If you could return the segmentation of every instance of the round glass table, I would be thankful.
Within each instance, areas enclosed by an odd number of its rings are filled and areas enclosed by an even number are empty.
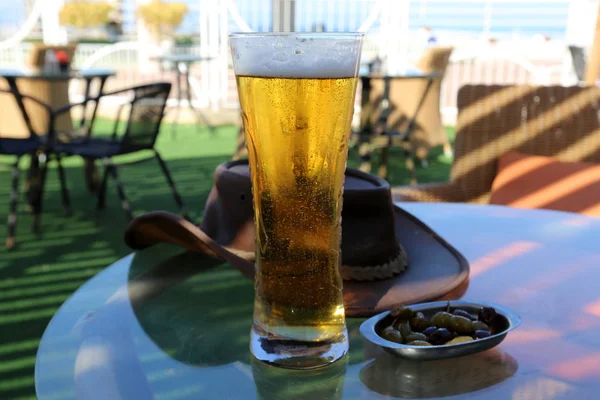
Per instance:
[[[482,353],[448,360],[421,362],[402,360],[373,347],[357,332],[362,319],[348,319],[350,350],[346,357],[328,367],[310,371],[283,370],[252,360],[248,348],[254,285],[230,266],[165,243],[121,259],[86,283],[65,302],[45,330],[37,355],[35,373],[36,392],[40,399],[309,399],[452,398],[489,399],[595,399],[600,391],[600,312],[600,221],[574,214],[537,210],[521,210],[495,206],[402,203],[398,204],[421,219],[453,245],[469,260],[472,272],[463,299],[503,304],[522,316],[523,324],[496,348]]]

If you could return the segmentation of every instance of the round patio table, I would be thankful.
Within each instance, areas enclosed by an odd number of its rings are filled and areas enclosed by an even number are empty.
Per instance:
[[[464,300],[497,302],[510,308],[522,316],[523,324],[494,349],[479,354],[441,361],[417,362],[398,359],[367,343],[358,332],[361,319],[348,319],[350,350],[346,357],[328,367],[311,371],[282,370],[251,359],[248,348],[254,286],[233,268],[165,243],[123,258],[86,283],[65,302],[46,329],[36,358],[35,383],[39,399],[252,399],[256,398],[311,399],[450,398],[487,399],[597,399],[600,392],[600,229],[600,221],[569,213],[476,205],[399,203],[401,207],[416,215],[457,248],[470,262],[471,272]]]
[[[174,138],[178,127],[179,113],[184,95],[186,97],[188,108],[193,112],[198,122],[198,129],[202,123],[212,131],[214,127],[202,112],[193,105],[192,96],[191,81],[190,71],[193,64],[215,60],[214,56],[187,54],[164,54],[153,58],[161,62],[161,69],[163,62],[172,64],[176,74],[176,84],[177,104],[176,113],[172,121],[172,134]],[[185,91],[183,86],[182,82],[185,82]]]

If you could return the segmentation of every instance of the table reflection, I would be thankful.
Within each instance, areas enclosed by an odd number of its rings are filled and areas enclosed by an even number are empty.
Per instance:
[[[265,400],[285,400],[290,399],[305,400],[331,400],[342,399],[342,390],[347,367],[350,358],[346,355],[332,364],[325,367],[311,370],[291,370],[279,368],[262,362],[251,356],[252,375],[256,386],[258,399]]]
[[[478,354],[445,360],[427,361],[418,361],[404,360],[385,352],[379,354],[359,372],[360,379],[369,389],[382,395],[403,398],[430,398],[452,396],[468,393],[483,389],[499,383],[514,375],[518,368],[518,362],[498,347]]]

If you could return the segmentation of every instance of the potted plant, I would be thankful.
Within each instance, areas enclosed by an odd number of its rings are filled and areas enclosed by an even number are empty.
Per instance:
[[[176,29],[182,22],[188,11],[188,7],[185,3],[167,2],[160,0],[152,0],[146,4],[142,4],[138,6],[138,14],[155,42],[160,44],[164,52],[169,52],[174,45],[173,36]]]
[[[102,2],[82,0],[74,0],[64,4],[59,13],[59,21],[61,25],[69,26],[75,29],[78,36],[82,36],[81,30],[91,28],[97,28],[105,26],[109,23],[111,14],[113,10],[113,6],[106,2]]]

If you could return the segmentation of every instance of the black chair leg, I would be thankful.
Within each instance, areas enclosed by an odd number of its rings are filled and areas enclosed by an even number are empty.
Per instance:
[[[170,186],[171,191],[176,202],[180,210],[181,216],[189,221],[189,216],[187,210],[179,193],[168,169],[166,164],[157,151],[155,149],[155,155],[162,170],[162,171],[166,178]]]
[[[96,193],[98,189],[97,190],[98,182],[98,172],[95,163],[95,159],[87,158],[83,157],[84,165],[84,175],[89,193]]]
[[[133,219],[134,217],[131,207],[127,199],[122,185],[118,178],[117,167],[108,159],[103,159],[105,167],[109,168],[109,172],[114,180],[121,203],[122,207],[126,214],[129,219]]]
[[[410,175],[410,184],[412,185],[417,184],[417,180],[415,167],[415,163],[412,152],[404,149],[405,163]]]
[[[372,169],[372,152],[373,150],[371,144],[366,141],[359,144],[359,150],[360,164],[359,169],[364,172],[370,173]]]
[[[101,210],[105,208],[106,200],[106,188],[108,177],[109,171],[109,167],[105,165],[104,172],[102,181],[98,189],[97,196],[97,210]]]
[[[12,175],[12,181],[10,199],[10,205],[8,219],[7,223],[8,229],[8,236],[6,240],[6,247],[9,249],[13,248],[15,244],[16,225],[17,217],[17,205],[19,194],[18,188],[19,180],[19,165],[20,158],[19,156],[13,166]]]
[[[60,155],[56,154],[56,158],[60,183],[61,191],[61,197],[63,205],[65,212],[67,216],[72,216],[72,211],[69,193],[66,182],[65,173],[61,161]]]
[[[33,204],[33,223],[32,230],[36,233],[40,232],[41,215],[43,210],[43,193],[44,191],[48,164],[47,159],[41,163],[41,167],[39,173],[39,184],[35,198]]]
[[[35,184],[37,184],[37,180],[39,177],[39,159],[37,153],[33,152],[30,156],[31,156],[31,160],[29,169],[28,169],[24,185],[25,201],[27,212],[33,212],[33,205],[35,201],[36,189]]]
[[[389,149],[388,147],[384,147],[381,149],[380,164],[378,171],[378,176],[382,178],[387,180],[388,178],[388,165],[389,153]]]

